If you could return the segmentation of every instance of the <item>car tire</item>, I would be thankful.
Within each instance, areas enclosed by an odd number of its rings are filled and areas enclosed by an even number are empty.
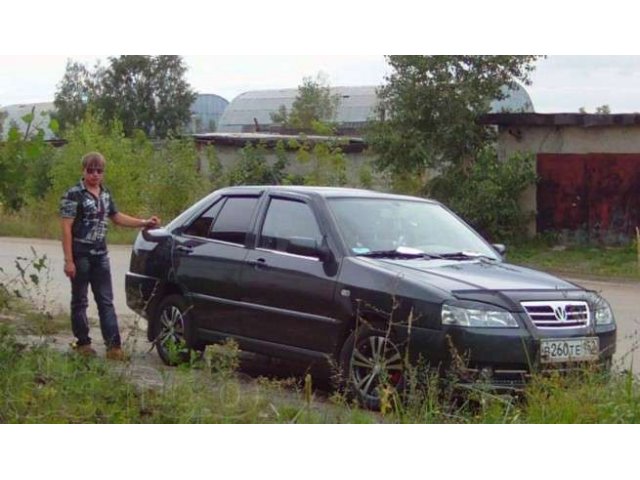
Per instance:
[[[379,386],[385,382],[398,392],[402,392],[404,385],[404,361],[402,350],[387,332],[369,327],[362,326],[350,333],[343,346],[340,355],[340,363],[341,377],[348,394],[357,399],[358,403],[364,407],[374,410],[380,410],[381,402]]]
[[[186,329],[190,320],[190,313],[191,307],[186,300],[182,296],[173,294],[168,296],[161,301],[156,310],[154,332],[154,344],[161,359],[166,365],[173,366],[189,361],[191,354],[191,350],[188,345],[186,333]]]

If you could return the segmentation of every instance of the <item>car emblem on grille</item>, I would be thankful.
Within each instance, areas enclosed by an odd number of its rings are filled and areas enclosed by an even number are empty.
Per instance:
[[[567,320],[567,314],[566,310],[564,306],[557,306],[553,309],[556,318],[558,321],[563,322]]]
[[[589,320],[590,316],[589,305],[583,301],[550,300],[548,301],[531,301],[521,302],[530,319],[539,328],[575,328],[589,325]]]

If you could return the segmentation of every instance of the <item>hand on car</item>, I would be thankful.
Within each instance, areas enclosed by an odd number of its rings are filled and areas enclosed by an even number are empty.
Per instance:
[[[160,226],[160,218],[154,215],[149,218],[145,220],[145,223],[144,228],[147,229],[151,229],[156,228]]]

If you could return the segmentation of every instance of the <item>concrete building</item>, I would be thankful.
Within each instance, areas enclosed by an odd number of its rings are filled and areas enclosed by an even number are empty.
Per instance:
[[[347,180],[354,185],[358,182],[363,169],[371,169],[370,164],[373,158],[367,151],[367,145],[362,138],[354,137],[333,137],[310,135],[305,136],[261,133],[217,133],[193,135],[193,138],[200,149],[210,145],[214,146],[217,159],[225,169],[233,168],[239,160],[240,150],[248,145],[264,147],[265,160],[272,166],[277,160],[276,145],[280,142],[284,147],[289,163],[287,173],[294,175],[308,175],[313,167],[313,162],[301,162],[297,160],[299,148],[291,147],[292,143],[305,143],[311,150],[317,143],[337,145],[345,157]],[[205,157],[201,155],[199,167],[203,173],[209,173],[209,166]],[[379,189],[385,189],[379,177],[372,173],[373,186]]]
[[[595,240],[607,243],[624,242],[635,236],[635,228],[640,226],[640,114],[575,114],[571,113],[543,114],[527,113],[523,114],[504,113],[485,115],[480,122],[498,126],[498,153],[500,158],[507,158],[518,151],[535,155],[539,183],[524,196],[523,203],[527,209],[535,213],[535,223],[531,224],[530,232],[560,232],[566,239],[580,241]]]

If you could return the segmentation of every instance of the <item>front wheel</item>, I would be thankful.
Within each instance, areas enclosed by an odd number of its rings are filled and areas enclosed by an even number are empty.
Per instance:
[[[155,338],[154,343],[161,360],[167,365],[174,366],[188,361],[190,353],[186,340],[185,333],[185,325],[189,321],[190,307],[182,296],[176,295],[170,295],[161,302],[158,308],[155,318]]]
[[[355,396],[360,404],[371,409],[380,409],[382,388],[391,387],[397,391],[401,391],[404,384],[404,361],[401,350],[387,333],[379,330],[362,327],[358,330],[351,333],[345,342],[340,355],[341,370],[349,392]]]

